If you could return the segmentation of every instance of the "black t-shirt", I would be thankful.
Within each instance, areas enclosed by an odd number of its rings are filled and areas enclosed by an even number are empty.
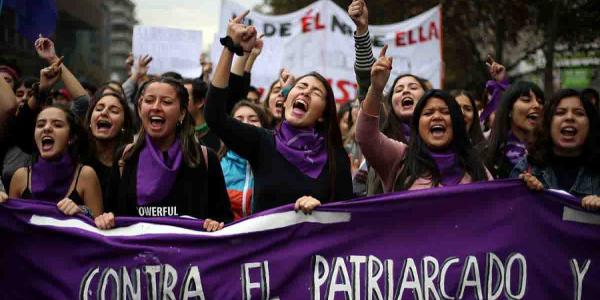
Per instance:
[[[192,168],[183,161],[175,181],[167,197],[160,201],[149,205],[141,206],[137,204],[137,169],[140,152],[139,150],[128,159],[123,169],[122,177],[120,176],[118,164],[113,165],[108,198],[105,204],[105,211],[115,213],[115,215],[148,217],[159,216],[190,216],[203,219],[208,218],[223,222],[230,222],[233,217],[223,175],[218,158],[212,150],[208,149],[208,169],[202,160],[200,165]]]
[[[257,212],[282,205],[293,203],[302,196],[311,196],[323,202],[321,203],[350,199],[352,195],[352,187],[349,158],[342,146],[335,150],[335,160],[336,164],[335,181],[332,185],[330,181],[328,162],[324,167],[323,171],[318,178],[314,179],[304,174],[299,170],[277,151],[273,131],[241,123],[227,114],[225,108],[225,103],[229,96],[227,89],[217,88],[211,85],[208,93],[205,118],[210,127],[223,141],[227,147],[250,162],[255,180],[254,185],[254,202],[253,211]],[[333,199],[330,200],[331,188],[335,188]]]
[[[556,176],[557,180],[558,187],[562,190],[569,191],[574,185],[578,175],[580,169],[583,165],[584,160],[581,156],[575,157],[570,157],[554,156],[553,161],[552,168]]]
[[[104,203],[106,202],[109,195],[109,189],[110,179],[112,175],[112,167],[105,165],[96,158],[88,159],[83,161],[84,164],[89,166],[94,169],[99,180],[101,188],[102,194],[102,198]]]

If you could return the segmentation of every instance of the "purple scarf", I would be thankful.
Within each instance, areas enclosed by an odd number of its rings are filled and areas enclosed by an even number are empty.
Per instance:
[[[313,128],[304,129],[302,128],[296,128],[283,121],[279,129],[275,133],[276,150],[280,153],[291,163],[299,169],[304,174],[314,179],[319,177],[327,160],[327,149],[324,137]]]
[[[403,136],[404,136],[407,143],[410,142],[411,134],[411,128],[409,124],[402,122],[400,124]]]
[[[527,149],[526,145],[510,132],[509,135],[508,140],[504,149],[505,156],[510,162],[514,166],[521,160],[526,157],[527,153]]]
[[[496,80],[491,80],[487,81],[486,86],[486,91],[491,95],[490,100],[482,112],[480,116],[480,122],[483,124],[490,115],[497,110],[503,92],[509,87],[509,83],[507,79],[505,79],[500,82],[494,81]]]
[[[179,139],[176,139],[167,152],[168,157],[167,161],[164,160],[163,155],[152,142],[149,136],[145,135],[145,143],[140,153],[137,169],[137,180],[136,184],[137,196],[137,204],[141,206],[151,204],[163,200],[169,193],[175,181],[177,174],[182,162],[183,155]]]
[[[31,193],[33,199],[37,199],[54,202],[57,202],[65,198],[73,180],[75,165],[71,157],[67,152],[59,158],[55,160],[46,160],[40,157],[32,166],[31,179]]]
[[[456,157],[456,153],[450,150],[442,152],[435,152],[429,151],[429,155],[431,156],[435,163],[437,167],[440,174],[440,183],[444,186],[451,186],[459,184],[464,176],[464,171],[458,162]]]

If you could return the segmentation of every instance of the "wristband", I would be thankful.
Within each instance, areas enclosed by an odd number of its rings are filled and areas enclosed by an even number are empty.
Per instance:
[[[244,55],[244,51],[242,47],[238,45],[236,46],[231,38],[232,37],[226,36],[222,38],[220,38],[220,44],[227,48],[234,53],[239,56],[243,56]]]
[[[90,209],[87,206],[81,205],[80,204],[79,208],[83,214],[93,219],[93,216]]]
[[[288,98],[287,97],[292,88],[292,86],[286,86],[282,88],[281,93],[282,94],[284,98]]]

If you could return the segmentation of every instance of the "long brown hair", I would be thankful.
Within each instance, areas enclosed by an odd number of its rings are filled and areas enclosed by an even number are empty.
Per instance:
[[[311,72],[296,79],[296,83],[303,78],[308,77],[313,77],[322,83],[325,88],[325,101],[326,105],[322,115],[323,121],[316,124],[316,130],[324,136],[326,137],[327,143],[328,166],[330,186],[330,200],[335,200],[336,172],[336,151],[344,151],[339,123],[337,116],[336,103],[333,91],[330,84],[322,75],[317,72]],[[285,106],[282,113],[285,118]],[[346,155],[345,159],[349,159]]]
[[[138,100],[138,110],[139,108],[139,103],[142,99],[147,88],[154,83],[165,83],[170,85],[176,91],[177,99],[180,104],[180,109],[185,112],[183,121],[176,128],[176,135],[180,140],[182,146],[183,158],[186,164],[192,168],[197,167],[204,164],[204,158],[198,142],[196,141],[194,127],[194,122],[187,110],[187,106],[189,101],[189,95],[187,90],[180,81],[169,77],[162,77],[160,78],[153,79],[144,84],[140,92],[140,97]],[[127,160],[133,152],[134,154],[141,149],[145,142],[145,130],[142,125],[137,133],[138,137],[131,150],[125,155],[124,159]]]
[[[97,154],[95,139],[92,133],[90,125],[91,123],[91,116],[97,103],[103,98],[109,96],[117,98],[124,112],[124,121],[123,126],[119,133],[115,138],[117,141],[116,146],[113,152],[115,152],[124,145],[131,142],[133,139],[134,130],[133,117],[129,107],[125,99],[121,94],[113,92],[111,88],[111,92],[104,93],[96,93],[90,104],[85,119],[85,127],[89,140],[89,153],[86,154],[90,158],[96,158]]]

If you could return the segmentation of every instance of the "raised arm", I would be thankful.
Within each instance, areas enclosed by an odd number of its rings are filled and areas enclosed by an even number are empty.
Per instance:
[[[364,100],[367,91],[370,85],[370,74],[371,68],[375,62],[375,59],[372,53],[372,45],[368,29],[368,9],[364,0],[353,0],[348,9],[348,13],[357,27],[357,29],[354,34],[355,46],[355,63],[354,65],[355,73],[358,85],[358,91],[357,96],[360,101]]]
[[[88,94],[81,84],[77,79],[63,63],[61,66],[61,78],[66,88],[74,99]],[[36,40],[35,45],[36,50],[39,56],[47,61],[49,65],[53,64],[59,60],[59,58],[56,53],[54,44],[52,40],[45,38],[41,36]]]
[[[228,47],[224,47],[214,73],[207,97],[207,103],[205,109],[205,119],[210,129],[215,132],[224,143],[232,150],[241,156],[251,161],[258,152],[256,144],[259,140],[261,132],[263,129],[242,123],[228,115],[226,111],[226,102],[230,97],[231,89],[229,86],[230,71],[234,53]],[[246,26],[240,23],[248,12],[246,12],[229,22],[227,35],[231,40],[231,48],[241,46],[245,51],[250,51],[256,41],[256,30],[251,26]]]
[[[392,58],[386,57],[385,55],[387,48],[387,44],[382,50],[379,58],[374,65],[371,72],[371,85],[368,90],[366,98],[363,103],[363,107],[359,113],[356,126],[356,138],[367,161],[373,166],[384,182],[384,186],[389,188],[395,177],[395,170],[394,165],[397,160],[405,155],[406,149],[406,145],[398,141],[389,138],[379,131],[379,112],[384,88],[389,78],[392,67]]]

